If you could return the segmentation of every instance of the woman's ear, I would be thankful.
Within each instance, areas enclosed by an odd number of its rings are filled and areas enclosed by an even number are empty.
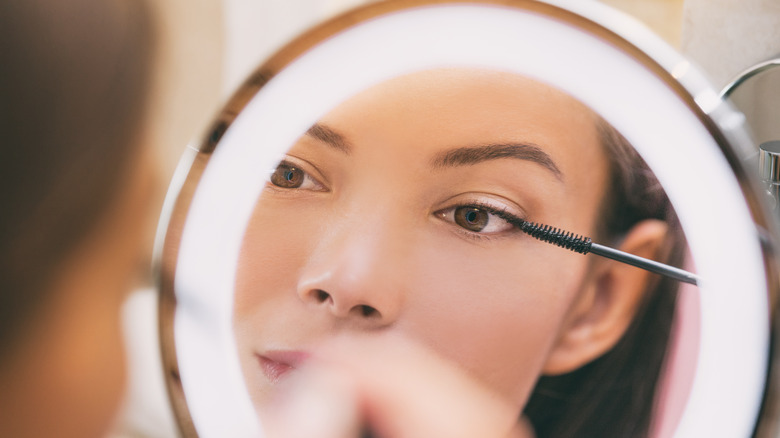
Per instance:
[[[567,373],[575,370],[604,354],[616,344],[630,325],[649,285],[655,275],[636,267],[608,259],[593,260],[592,271],[565,318],[561,330],[542,370],[544,374],[555,375]],[[669,226],[661,220],[647,219],[631,228],[618,249],[649,259],[657,259]]]

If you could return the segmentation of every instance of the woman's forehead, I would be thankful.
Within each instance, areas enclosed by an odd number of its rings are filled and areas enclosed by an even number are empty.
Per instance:
[[[515,73],[492,70],[457,68],[449,68],[422,71],[396,77],[367,89],[346,102],[354,105],[389,106],[404,102],[408,108],[420,105],[434,105],[438,103],[452,103],[465,98],[483,95],[490,96],[492,101],[503,102],[505,99],[494,99],[503,96],[506,100],[519,99],[530,108],[539,107],[549,104],[565,105],[570,111],[590,112],[586,106],[562,91],[543,83]],[[461,102],[466,106],[470,102]]]
[[[395,78],[375,86],[349,99],[325,116],[320,122],[341,134],[359,150],[365,144],[389,146],[400,155],[405,146],[416,154],[435,154],[443,149],[513,143],[534,144],[549,155],[565,175],[572,173],[575,180],[579,179],[578,173],[606,170],[606,161],[597,130],[597,116],[587,107],[564,92],[537,81],[513,73],[485,70],[453,68],[424,71]]]

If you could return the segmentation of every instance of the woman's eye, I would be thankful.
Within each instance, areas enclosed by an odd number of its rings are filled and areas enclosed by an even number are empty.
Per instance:
[[[318,190],[322,189],[321,184],[314,179],[306,172],[299,167],[287,162],[282,162],[277,167],[272,174],[270,178],[270,182],[277,187],[288,189],[301,189]]]
[[[304,171],[298,168],[284,163],[280,163],[271,176],[271,182],[278,187],[287,188],[299,188],[302,184],[306,176]]]
[[[513,229],[514,225],[499,216],[494,212],[487,208],[476,206],[458,206],[443,211],[440,214],[442,218],[448,221],[453,222],[459,226],[471,232],[476,233],[490,234],[499,233]]]
[[[485,211],[479,208],[471,207],[457,207],[454,211],[454,219],[457,224],[464,228],[474,232],[480,232],[487,226],[490,220],[489,214]]]

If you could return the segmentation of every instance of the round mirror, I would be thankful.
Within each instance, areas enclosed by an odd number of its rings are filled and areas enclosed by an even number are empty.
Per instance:
[[[161,338],[169,392],[184,436],[257,436],[268,396],[319,341],[343,332],[401,332],[455,363],[513,403],[539,436],[609,431],[617,436],[748,436],[774,433],[774,393],[768,387],[771,304],[776,296],[776,269],[768,251],[774,226],[755,190],[753,149],[741,126],[743,117],[726,106],[689,64],[635,23],[595,3],[573,2],[563,5],[529,0],[468,2],[412,1],[379,2],[350,12],[302,35],[261,66],[232,97],[203,138],[187,150],[171,186],[158,238]],[[617,251],[657,262],[653,273],[610,258]]]

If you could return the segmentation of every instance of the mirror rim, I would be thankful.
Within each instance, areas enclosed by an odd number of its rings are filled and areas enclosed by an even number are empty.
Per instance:
[[[527,11],[533,11],[564,22],[615,44],[663,81],[687,102],[688,106],[716,140],[740,183],[743,195],[758,227],[774,232],[774,221],[767,219],[765,208],[756,195],[754,178],[744,165],[744,151],[734,150],[728,145],[740,144],[741,131],[729,118],[731,114],[719,100],[714,101],[706,94],[702,97],[706,87],[701,86],[702,81],[691,72],[671,73],[656,59],[651,56],[652,46],[640,46],[584,14],[576,13],[577,6],[566,9],[551,3],[529,0],[440,1],[436,0],[399,0],[366,5],[323,23],[289,43],[258,68],[228,101],[206,133],[192,146],[187,149],[171,185],[161,217],[155,256],[160,297],[159,314],[161,348],[168,391],[178,424],[184,436],[198,436],[188,409],[179,377],[173,323],[176,304],[172,275],[177,267],[169,262],[175,260],[182,229],[176,227],[186,216],[201,174],[222,136],[241,111],[264,85],[302,54],[332,36],[370,19],[413,7],[444,4],[473,3],[514,7]],[[763,431],[776,428],[766,414],[776,417],[780,410],[777,391],[769,391],[756,430],[756,436],[769,436]],[[765,253],[765,267],[769,279],[777,278],[775,260]],[[772,302],[776,301],[777,293],[776,281],[768,281]],[[768,386],[778,379],[773,365]]]

